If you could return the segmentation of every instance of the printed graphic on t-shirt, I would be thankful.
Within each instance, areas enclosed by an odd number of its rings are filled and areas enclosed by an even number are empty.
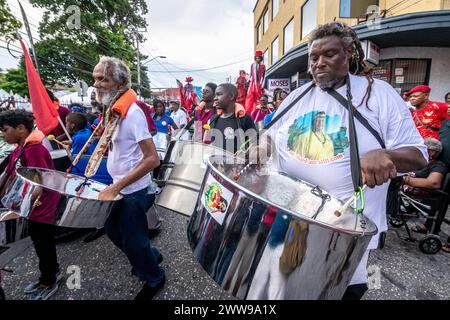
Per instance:
[[[234,129],[230,127],[227,127],[224,131],[224,133],[225,139],[230,140],[230,139],[234,139],[235,138]]]
[[[291,154],[301,161],[310,164],[323,164],[338,161],[344,157],[344,152],[349,146],[349,140],[347,134],[347,128],[342,126],[342,117],[339,115],[330,116],[321,111],[314,111],[307,114],[303,115],[296,119],[289,129],[288,148]]]

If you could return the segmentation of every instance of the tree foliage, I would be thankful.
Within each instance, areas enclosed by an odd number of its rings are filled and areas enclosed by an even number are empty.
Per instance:
[[[25,67],[23,58],[21,61],[17,69],[9,69],[3,76],[0,82],[0,88],[8,92],[13,92],[14,94],[18,94],[23,97],[29,96],[27,79]]]
[[[143,43],[145,39],[142,35],[138,35],[137,30],[141,30],[147,27],[145,17],[148,12],[146,0],[98,0],[94,1],[76,0],[55,1],[51,0],[29,0],[33,5],[44,9],[44,15],[39,27],[40,40],[36,44],[36,49],[39,60],[42,80],[47,84],[59,83],[69,85],[80,79],[92,84],[92,70],[101,56],[113,56],[124,60],[129,66],[132,71],[132,77],[133,87],[137,90],[136,52],[135,46],[137,34],[139,43]],[[148,97],[151,93],[144,88],[149,88],[149,81],[146,74],[147,68],[143,65],[141,75],[141,92],[144,97]],[[71,10],[72,6],[79,9],[79,25],[73,27],[78,17],[76,11]],[[142,59],[147,58],[141,54]]]
[[[12,39],[14,38],[15,30],[16,30],[21,27],[21,23],[12,15],[8,6],[6,2],[6,0],[0,0],[0,35],[8,39]]]

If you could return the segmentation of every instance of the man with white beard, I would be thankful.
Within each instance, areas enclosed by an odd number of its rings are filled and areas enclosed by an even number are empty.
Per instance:
[[[105,225],[106,233],[113,243],[125,253],[133,268],[133,271],[145,284],[134,300],[151,300],[154,296],[165,284],[165,272],[159,265],[162,261],[162,256],[157,249],[151,245],[147,235],[147,226],[146,213],[154,202],[156,196],[148,190],[151,185],[151,171],[159,165],[159,158],[147,124],[145,114],[136,103],[137,95],[131,88],[131,76],[130,71],[123,61],[116,58],[103,57],[93,71],[94,85],[96,89],[96,99],[107,108],[111,107],[112,119],[116,119],[117,126],[107,127],[104,134],[107,142],[104,148],[99,144],[96,153],[103,152],[109,144],[109,150],[107,168],[114,182],[100,193],[99,200],[104,201],[112,201],[120,194],[124,198],[115,203],[112,212]],[[91,161],[95,160],[96,155],[92,156]],[[111,120],[105,119],[110,124]]]

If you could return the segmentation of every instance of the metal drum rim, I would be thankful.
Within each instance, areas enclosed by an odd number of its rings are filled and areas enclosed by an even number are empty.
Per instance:
[[[75,175],[58,171],[54,170],[47,169],[34,167],[22,167],[16,169],[17,176],[31,184],[40,187],[56,192],[65,196],[74,197],[81,198],[79,199],[90,201],[100,201],[102,200],[95,199],[91,199],[84,197],[75,195],[71,195],[61,191],[35,182],[23,176],[20,172],[20,171],[24,171],[28,169],[34,169],[47,172],[55,172],[60,173],[66,176],[67,177],[72,177],[79,178],[80,180],[80,176]],[[103,201],[101,202],[109,202],[113,203],[122,199],[123,197],[120,193],[115,200]],[[91,180],[100,185],[107,187],[105,184],[93,180]]]
[[[220,158],[222,159],[226,157],[224,156],[213,155],[208,158],[208,167],[222,178],[232,185],[233,187],[237,188],[246,195],[264,203],[271,206],[275,207],[280,210],[284,213],[289,214],[305,221],[309,224],[314,224],[336,232],[343,233],[356,236],[375,236],[378,232],[378,228],[374,222],[365,215],[362,216],[366,219],[373,225],[375,231],[369,232],[362,232],[348,229],[344,229],[316,220],[310,218],[306,216],[288,209],[283,208],[279,205],[272,202],[264,198],[241,186],[231,179],[226,176],[222,173],[213,165],[212,160]],[[314,186],[307,182],[300,179],[293,178],[283,173],[278,171],[273,171],[284,176],[292,180],[300,182],[314,188]],[[343,204],[344,202],[340,200],[325,190],[323,190],[340,203]]]

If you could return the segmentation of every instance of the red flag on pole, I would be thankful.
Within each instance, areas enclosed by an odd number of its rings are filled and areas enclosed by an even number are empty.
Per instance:
[[[25,46],[22,40],[19,38],[20,43],[24,53],[24,58],[26,67],[28,86],[32,109],[37,125],[38,129],[47,135],[57,127],[59,123],[58,118],[58,113],[51,100],[36,70]]]
[[[185,101],[183,85],[177,78],[176,80],[179,92],[179,96],[180,104],[181,107],[185,107]]]

